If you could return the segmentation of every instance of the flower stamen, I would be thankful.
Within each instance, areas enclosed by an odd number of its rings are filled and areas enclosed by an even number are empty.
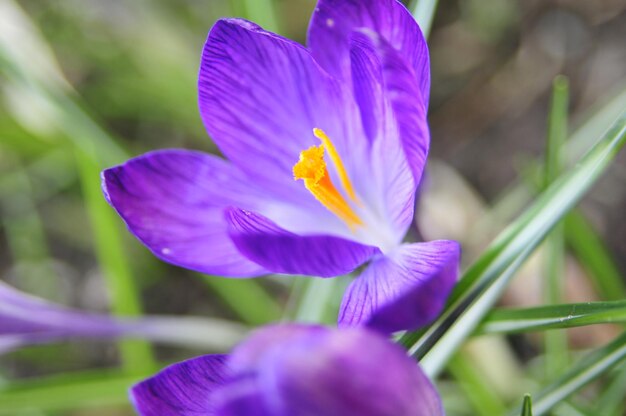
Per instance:
[[[321,129],[314,129],[314,133],[323,143],[318,146],[312,146],[300,153],[299,160],[293,167],[294,180],[302,179],[307,190],[323,205],[330,211],[348,224],[351,230],[364,223],[337,189],[331,180],[324,157],[325,150],[327,151],[336,168],[345,191],[353,201],[358,201],[344,167],[331,141]]]
[[[348,195],[354,202],[358,202],[354,189],[345,169],[344,165],[331,140],[325,133],[324,131],[318,128],[314,128],[313,132],[316,137],[321,140],[325,149],[328,153],[336,169],[343,187]]]

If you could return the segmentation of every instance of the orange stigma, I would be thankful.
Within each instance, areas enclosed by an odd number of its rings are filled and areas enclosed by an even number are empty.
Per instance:
[[[322,144],[318,146],[312,146],[300,153],[299,160],[293,167],[294,180],[302,179],[307,190],[323,205],[330,211],[348,224],[351,229],[364,223],[354,211],[348,202],[337,189],[331,181],[324,156],[324,151],[328,153],[337,171],[344,190],[351,200],[358,203],[357,198],[344,166],[334,146],[329,138],[321,129],[315,128],[313,131],[315,136],[321,140]]]

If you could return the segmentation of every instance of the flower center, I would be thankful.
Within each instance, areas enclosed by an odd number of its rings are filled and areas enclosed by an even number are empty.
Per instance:
[[[327,152],[338,174],[343,189],[353,203],[360,204],[342,161],[329,137],[320,128],[316,128],[312,130],[316,137],[321,140],[322,144],[318,146],[312,146],[300,153],[298,162],[293,167],[294,180],[302,179],[306,188],[321,204],[347,224],[353,230],[358,226],[363,226],[363,222],[346,199],[337,189],[331,180],[324,157],[325,150]]]

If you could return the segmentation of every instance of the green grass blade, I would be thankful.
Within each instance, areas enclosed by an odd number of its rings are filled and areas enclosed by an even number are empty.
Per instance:
[[[461,303],[446,310],[441,316],[409,349],[409,354],[417,358],[423,352],[423,357],[420,361],[421,368],[432,378],[436,377],[443,368],[449,359],[471,333],[476,326],[495,304],[508,283],[530,255],[538,243],[530,245],[521,252],[508,267],[494,276],[493,282],[486,286],[484,290],[475,294],[470,294],[467,299],[467,304]]]
[[[616,85],[615,89],[616,93],[610,96],[606,102],[601,102],[596,109],[590,110],[591,114],[573,133],[568,139],[567,143],[563,150],[565,155],[564,158],[570,165],[574,164],[587,150],[593,143],[594,138],[605,132],[606,126],[612,125],[616,120],[622,116],[626,105],[626,82],[620,85]]]
[[[508,334],[560,329],[599,324],[612,323],[626,323],[626,300],[619,301],[597,302],[543,306],[531,308],[511,309],[496,309],[489,313],[477,329],[476,334]]]
[[[76,158],[86,206],[93,229],[96,254],[110,293],[111,305],[113,313],[119,316],[141,316],[141,305],[138,291],[130,268],[130,264],[123,246],[118,219],[103,197],[100,186],[100,167],[92,156],[77,149]],[[131,373],[150,372],[156,368],[150,344],[145,341],[137,340],[125,340],[120,342],[120,349],[125,368]]]
[[[567,78],[558,75],[553,82],[552,96],[548,124],[547,144],[545,155],[545,163],[543,181],[543,188],[547,189],[555,181],[562,171],[561,150],[565,142],[567,135],[568,105],[569,88]],[[544,280],[544,296],[547,304],[558,304],[562,302],[561,298],[564,291],[565,265],[565,248],[563,226],[559,222],[547,237],[543,254],[545,271]],[[564,331],[551,331],[545,334],[545,371],[548,379],[552,378],[563,368],[567,365],[568,357],[567,339]]]
[[[563,401],[553,409],[554,416],[596,416],[599,414],[588,411],[588,409],[583,409],[567,401]],[[602,416],[607,416],[606,414]]]
[[[515,221],[497,237],[481,258],[469,268],[455,289],[448,305],[440,318],[425,331],[414,344],[409,346],[409,352],[418,359],[423,357],[422,364],[431,375],[438,373],[463,340],[467,338],[498,298],[509,278],[532,252],[551,229],[580,199],[605,170],[626,141],[626,113],[612,127],[598,142],[575,168],[563,175],[547,190]],[[405,345],[411,335],[400,340]],[[431,359],[425,354],[431,351]],[[436,344],[438,351],[432,352]]]
[[[564,235],[562,223],[558,223],[547,238],[543,252],[544,258],[545,277],[544,287],[546,304],[552,305],[561,303],[565,288],[564,280],[565,276],[565,248]],[[567,365],[569,359],[568,354],[568,347],[567,334],[562,331],[550,331],[545,334],[545,372],[548,379],[551,378]]]
[[[558,177],[561,173],[563,165],[561,148],[565,143],[567,135],[569,92],[569,87],[567,78],[563,76],[558,76],[554,79],[548,124],[547,145],[545,155],[544,178],[544,188],[548,188]]]
[[[527,394],[527,395],[524,396],[521,413],[520,412],[520,416],[533,416],[532,409],[532,401],[531,396]]]
[[[437,6],[438,0],[415,0],[415,3],[411,10],[413,15],[418,23],[425,37],[428,38],[431,30],[434,17]]]
[[[617,266],[614,261],[605,243],[582,213],[577,210],[573,210],[565,219],[565,232],[567,244],[575,254],[577,259],[587,271],[597,291],[603,299],[612,300],[617,300],[626,298],[626,287]]]
[[[608,385],[604,389],[596,401],[593,414],[607,416],[623,416],[626,412],[626,403],[624,399],[626,396],[626,365],[621,365],[616,371],[617,373]]]
[[[540,416],[546,414],[555,406],[572,394],[587,384],[591,382],[621,362],[626,358],[626,333],[623,333],[608,345],[589,354],[579,361],[569,370],[540,392],[535,395],[533,410],[536,416]]]

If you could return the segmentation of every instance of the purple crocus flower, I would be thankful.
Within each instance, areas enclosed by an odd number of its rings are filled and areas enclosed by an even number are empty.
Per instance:
[[[442,404],[436,390],[414,361],[399,347],[377,333],[363,328],[337,329],[333,330],[319,326],[281,325],[260,329],[228,355],[207,355],[172,365],[155,376],[140,383],[131,390],[131,398],[141,416],[398,416],[443,416]]]
[[[227,159],[187,150],[164,150],[149,153],[103,172],[103,188],[107,199],[125,221],[131,232],[158,257],[170,263],[206,273],[231,277],[253,277],[274,272],[329,277],[351,273],[364,264],[363,270],[346,291],[339,315],[340,326],[363,324],[385,331],[412,329],[430,322],[440,311],[457,277],[460,248],[454,240],[403,244],[403,238],[413,222],[416,190],[424,169],[429,146],[429,131],[426,118],[430,79],[427,45],[415,20],[398,0],[320,0],[310,23],[308,48],[240,19],[221,19],[213,27],[204,46],[199,76],[199,107],[206,129]]]
[[[200,347],[204,349],[221,350],[231,347],[243,337],[245,329],[229,322],[216,319],[164,316],[150,316],[120,319],[107,315],[67,308],[21,292],[0,281],[0,355],[24,346],[41,344],[79,338],[102,339],[112,339],[124,337],[142,338],[168,344]]]

